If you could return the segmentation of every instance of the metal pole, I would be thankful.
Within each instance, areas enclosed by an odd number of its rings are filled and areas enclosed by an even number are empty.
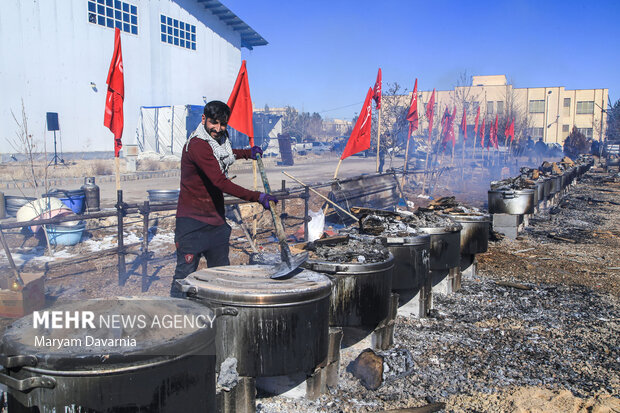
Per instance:
[[[283,199],[281,201],[281,218],[284,226],[285,224],[285,222],[284,221],[286,217],[286,211],[285,207],[286,205],[286,201],[287,200]],[[286,180],[284,179],[282,180],[281,181],[281,189],[284,194],[286,191]]]
[[[379,154],[380,150],[381,124],[381,120],[382,108],[379,109],[378,118],[377,138],[376,163],[376,172],[379,172]]]
[[[25,284],[19,273],[19,272],[14,262],[9,248],[1,228],[0,231],[0,242],[1,242],[10,265],[11,269],[16,280],[20,286],[24,286]]]
[[[146,292],[148,289],[148,284],[147,280],[148,274],[148,239],[149,217],[150,210],[149,205],[149,200],[144,201],[143,208],[143,230],[142,253],[142,292]]]
[[[117,202],[116,206],[117,210],[117,217],[118,239],[118,265],[117,263],[118,270],[119,282],[119,286],[123,286],[126,280],[125,277],[126,273],[124,244],[123,239],[123,221],[124,209],[122,189],[117,191]]]
[[[309,238],[308,235],[309,213],[309,203],[310,191],[308,186],[305,186],[304,189],[304,241],[308,242]]]

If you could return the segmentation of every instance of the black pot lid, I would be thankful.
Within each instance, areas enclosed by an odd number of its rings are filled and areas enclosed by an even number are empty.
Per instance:
[[[3,364],[10,364],[6,357],[12,358],[16,368],[22,365],[34,370],[77,371],[93,371],[110,370],[168,360],[189,354],[214,355],[215,315],[211,309],[189,300],[159,297],[133,297],[131,298],[98,299],[67,302],[39,311],[36,329],[34,315],[23,317],[8,327],[0,342]],[[66,312],[73,317],[79,312],[79,327],[75,328],[74,321],[69,321],[69,327],[65,328]],[[62,314],[64,318],[60,322],[63,327],[53,326],[53,314]],[[95,328],[83,323],[88,317],[89,312],[93,314],[92,324]],[[26,356],[27,362],[23,363],[16,362],[14,356]],[[45,323],[45,314],[49,315],[47,327]]]
[[[331,282],[328,277],[316,272],[299,268],[286,278],[272,279],[270,277],[274,270],[274,266],[268,265],[239,265],[209,268],[197,271],[189,275],[185,280],[190,289],[189,294],[194,295],[217,304],[247,306],[262,306],[299,304],[327,297],[331,291]]]
[[[391,252],[388,252],[388,258],[382,261],[365,263],[345,263],[326,261],[327,260],[310,259],[303,264],[304,267],[317,272],[326,273],[330,275],[361,275],[371,273],[383,272],[393,267],[394,263],[394,258]]]

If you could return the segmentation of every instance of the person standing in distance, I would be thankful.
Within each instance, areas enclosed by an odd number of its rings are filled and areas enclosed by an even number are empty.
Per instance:
[[[201,122],[185,144],[182,151],[180,189],[176,216],[175,243],[177,251],[177,263],[170,292],[171,297],[183,297],[175,282],[186,277],[197,269],[201,255],[205,257],[208,267],[213,267],[229,265],[229,244],[231,228],[226,222],[225,216],[224,193],[249,201],[259,202],[266,209],[270,209],[269,201],[279,202],[274,196],[246,189],[228,180],[228,170],[237,158],[256,159],[257,154],[262,154],[261,148],[256,146],[245,150],[232,149],[226,126],[231,113],[230,107],[220,101],[211,101],[205,105]]]

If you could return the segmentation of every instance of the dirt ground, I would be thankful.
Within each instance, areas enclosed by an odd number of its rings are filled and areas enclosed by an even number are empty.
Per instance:
[[[409,352],[416,368],[410,375],[387,383],[375,391],[366,390],[345,368],[362,350],[354,347],[342,351],[339,387],[315,401],[292,399],[281,396],[261,397],[257,400],[259,412],[373,412],[416,407],[438,402],[445,403],[446,412],[620,412],[620,348],[619,344],[620,248],[620,179],[606,173],[588,173],[555,207],[532,218],[526,230],[514,241],[504,239],[490,243],[488,252],[478,256],[479,270],[476,278],[463,280],[463,290],[448,296],[436,294],[432,316],[426,319],[397,318],[395,346]],[[86,298],[124,296],[167,296],[175,266],[173,237],[174,217],[172,211],[156,214],[149,229],[151,257],[146,266],[147,282],[143,284],[142,274],[144,261],[134,253],[127,256],[128,280],[119,287],[116,256],[86,260],[78,263],[57,265],[58,258],[74,259],[94,251],[116,247],[116,219],[112,218],[89,223],[88,239],[74,247],[59,247],[54,253],[57,259],[46,258],[45,245],[40,239],[13,231],[7,237],[19,266],[26,271],[45,271],[47,300],[52,303],[59,298]],[[230,257],[232,264],[248,263],[251,251],[239,226],[234,224]],[[257,245],[263,250],[276,251],[269,214],[259,212]],[[141,215],[126,218],[125,243],[137,254],[142,236]],[[288,200],[287,234],[296,234],[302,225],[303,205],[302,200]],[[463,191],[461,196],[482,205],[479,193]],[[310,208],[316,211],[323,202],[313,195]],[[502,286],[501,281],[516,283],[526,289]],[[245,217],[251,213],[249,206],[242,209]],[[11,320],[3,319],[1,325],[6,326]]]

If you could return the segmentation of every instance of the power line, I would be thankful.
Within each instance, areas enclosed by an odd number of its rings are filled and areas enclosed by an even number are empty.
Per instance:
[[[359,105],[363,103],[363,101],[361,101],[349,105],[338,107],[336,108],[319,111],[318,113],[323,113],[327,112],[341,109],[346,108],[353,106]]]

